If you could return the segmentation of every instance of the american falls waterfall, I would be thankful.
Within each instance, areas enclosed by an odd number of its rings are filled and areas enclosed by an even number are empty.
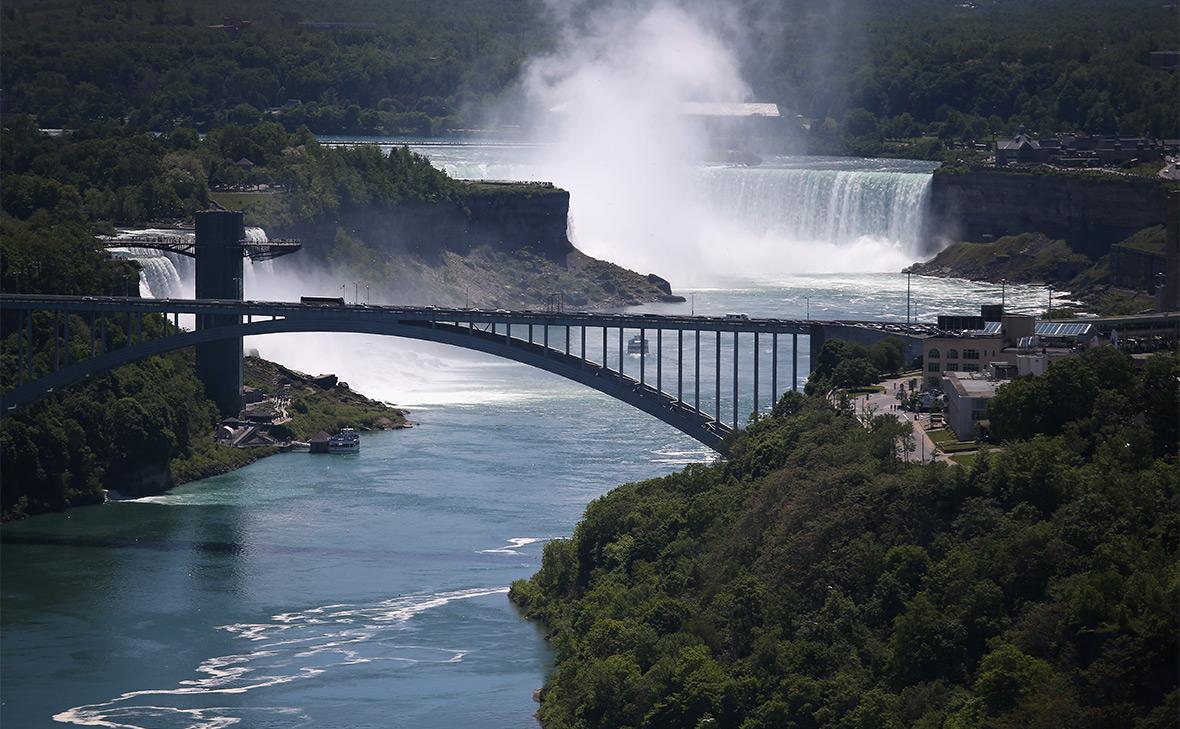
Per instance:
[[[259,298],[259,293],[266,285],[274,272],[274,260],[254,261],[248,258],[244,261],[244,275],[243,288],[246,299]],[[264,228],[247,226],[245,232],[247,241],[259,243],[269,241]]]
[[[195,294],[195,264],[192,258],[178,254],[154,249],[131,246],[107,248],[113,257],[134,260],[141,266],[139,294],[145,298],[193,298]],[[246,298],[257,295],[259,289],[265,287],[274,270],[271,260],[255,262],[247,258],[244,262],[244,276],[243,287]],[[115,238],[159,234],[193,236],[192,231],[148,229],[146,230],[122,230]],[[264,242],[268,240],[265,230],[259,227],[245,227],[246,239],[255,242]]]
[[[128,246],[108,248],[108,252],[114,257],[133,260],[141,266],[139,292],[140,296],[146,298],[191,298],[194,294],[194,283],[195,267],[193,259],[182,255],[148,248]],[[180,235],[193,235],[184,231],[148,229],[120,231],[116,238],[155,234]]]

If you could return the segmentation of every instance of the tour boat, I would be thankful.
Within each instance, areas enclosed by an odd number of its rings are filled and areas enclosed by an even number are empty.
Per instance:
[[[351,428],[345,428],[338,434],[330,437],[328,443],[328,449],[330,453],[344,453],[359,452],[360,444],[360,440],[359,436],[355,430]]]
[[[642,338],[638,335],[634,335],[629,341],[627,347],[627,354],[636,354],[647,353],[649,350],[649,342],[644,338]]]

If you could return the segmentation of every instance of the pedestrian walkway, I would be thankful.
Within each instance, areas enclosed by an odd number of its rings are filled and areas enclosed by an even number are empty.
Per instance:
[[[852,400],[858,414],[873,410],[877,414],[892,415],[901,421],[910,423],[914,436],[912,447],[904,460],[918,462],[931,462],[936,460],[951,462],[948,455],[938,451],[926,431],[930,423],[930,413],[914,413],[903,410],[897,396],[899,389],[903,386],[908,389],[910,380],[920,379],[920,375],[899,377],[878,383],[885,388],[882,392],[858,396]]]

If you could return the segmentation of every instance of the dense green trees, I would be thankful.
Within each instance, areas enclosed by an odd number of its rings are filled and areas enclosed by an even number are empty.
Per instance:
[[[809,377],[804,390],[809,394],[818,394],[833,387],[857,387],[876,383],[885,374],[895,374],[904,367],[904,342],[898,337],[887,337],[868,346],[846,340],[832,339],[824,342],[816,367]]]
[[[349,0],[327,7],[305,0],[281,4],[216,0],[187,8],[143,0],[114,3],[80,0],[75,7],[15,0],[6,6],[0,30],[0,84],[5,88],[7,112],[35,114],[41,126],[54,127],[126,119],[135,127],[159,130],[194,126],[206,130],[230,123],[250,125],[269,117],[292,131],[304,124],[318,133],[371,132],[424,135],[474,128],[489,121],[528,123],[517,99],[522,64],[556,44],[552,19],[532,3],[477,0],[441,4],[399,0]],[[807,140],[814,151],[879,154],[888,140],[922,138],[905,146],[906,154],[938,156],[948,141],[989,142],[993,133],[1010,134],[1022,125],[1035,132],[1081,131],[1180,137],[1180,78],[1148,65],[1148,51],[1175,48],[1174,13],[1168,7],[1127,0],[949,3],[938,0],[909,0],[853,5],[784,0],[775,5],[743,0],[728,9],[744,32],[733,42],[755,97],[778,102],[786,113],[813,119]],[[237,34],[207,27],[238,15],[253,22]],[[318,29],[297,24],[327,18],[364,27]]]
[[[103,489],[114,489],[126,494],[165,487],[184,475],[172,472],[174,467],[186,467],[193,473],[206,473],[240,464],[254,456],[215,446],[211,434],[217,416],[193,370],[190,351],[141,361],[99,376],[0,421],[0,517],[18,516],[100,501]],[[138,291],[138,273],[131,263],[109,259],[85,226],[56,222],[42,209],[23,222],[0,213],[0,285],[6,292],[127,295]],[[89,353],[92,322],[72,315],[68,325],[41,311],[26,326],[31,330],[34,354],[32,372],[35,377],[50,372],[57,353],[69,348],[75,360]],[[18,384],[17,354],[20,347],[17,311],[0,313],[0,387],[7,389]],[[105,321],[109,345],[120,346],[126,341],[124,318]],[[145,317],[139,326],[147,336],[158,336],[165,325],[158,317]]]
[[[541,569],[532,580],[515,582],[510,595],[529,615],[547,622],[558,661],[542,693],[540,715],[546,727],[1083,727],[1161,727],[1176,724],[1180,587],[1174,574],[1180,525],[1179,470],[1174,455],[1158,456],[1141,421],[1149,400],[1131,399],[1113,431],[1087,424],[1092,411],[1062,425],[1060,434],[1036,432],[982,458],[972,468],[900,462],[894,454],[903,429],[883,415],[865,427],[817,399],[788,394],[770,417],[754,423],[736,439],[729,461],[619,488],[591,504],[571,539],[547,543]],[[1080,360],[1098,385],[1128,374],[1121,392],[1141,392],[1151,378],[1175,377],[1176,358],[1161,354],[1136,376],[1124,355],[1108,350]]]

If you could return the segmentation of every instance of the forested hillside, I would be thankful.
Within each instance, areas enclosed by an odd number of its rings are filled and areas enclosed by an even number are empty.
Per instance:
[[[366,132],[429,135],[506,123],[531,123],[518,83],[524,63],[556,48],[555,22],[542,3],[496,0],[430,3],[407,0],[344,0],[327,6],[305,0],[276,4],[257,0],[172,3],[149,0],[15,0],[5,4],[0,32],[0,75],[7,113],[33,113],[44,127],[74,126],[96,120],[126,120],[136,127],[164,131],[177,127],[211,128],[272,118],[292,131],[305,124],[316,133]],[[736,54],[754,98],[778,102],[788,116],[809,119],[810,145],[817,150],[876,153],[885,139],[926,138],[925,150],[936,151],[938,140],[990,141],[992,133],[1013,133],[1021,124],[1036,132],[1073,131],[1180,138],[1180,76],[1149,65],[1149,51],[1177,49],[1174,6],[1133,0],[976,0],[907,0],[826,2],[744,0],[727,4],[724,13],[702,4]],[[601,0],[577,5],[582,14],[613,5]]]
[[[511,599],[548,627],[558,663],[540,695],[544,727],[730,727],[744,729],[799,727],[1173,728],[1180,720],[1177,663],[1180,586],[1176,570],[1180,508],[1175,419],[1180,361],[1162,353],[1134,372],[1126,354],[1100,347],[1069,362],[1063,372],[1001,388],[993,423],[1011,440],[970,467],[906,464],[896,457],[906,429],[891,416],[877,416],[866,426],[820,399],[787,393],[772,414],[740,434],[728,461],[618,488],[590,505],[571,539],[547,543],[541,571],[512,587]]]

